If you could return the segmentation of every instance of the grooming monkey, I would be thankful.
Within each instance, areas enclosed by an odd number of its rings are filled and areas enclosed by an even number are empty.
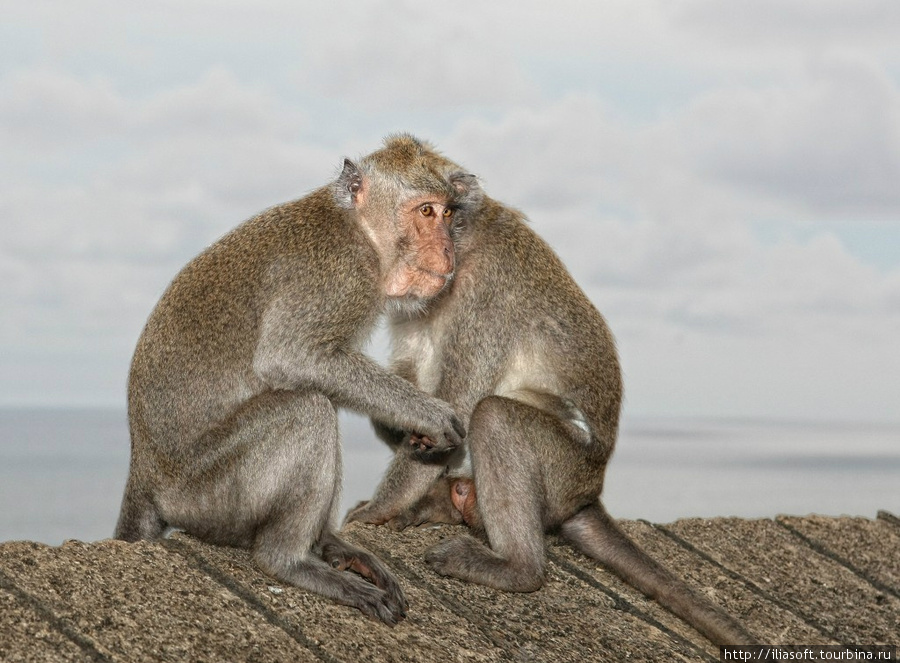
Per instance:
[[[617,435],[622,394],[621,372],[613,337],[606,323],[546,243],[531,230],[520,213],[484,196],[479,209],[461,220],[455,236],[457,267],[453,283],[433,298],[424,313],[398,313],[391,318],[393,371],[424,390],[452,404],[468,426],[465,448],[455,449],[449,440],[436,440],[412,428],[413,435],[376,423],[376,431],[397,452],[373,499],[352,509],[346,519],[401,528],[425,522],[465,522],[484,533],[489,546],[470,536],[446,539],[426,552],[426,561],[437,573],[509,591],[533,591],[542,586],[545,566],[544,532],[553,531],[720,644],[740,644],[753,639],[733,618],[703,598],[637,547],[608,515],[600,499],[604,475]]]
[[[396,312],[413,309],[445,288],[453,275],[455,262],[450,224],[480,192],[474,179],[431,153],[412,137],[390,137],[383,148],[355,163],[345,160],[338,180],[296,201],[276,206],[245,222],[197,256],[175,278],[151,314],[135,349],[129,380],[129,416],[132,448],[130,469],[115,537],[128,541],[161,537],[167,528],[179,528],[207,542],[250,548],[258,565],[272,576],[354,607],[392,626],[405,616],[406,600],[396,580],[376,557],[339,539],[334,528],[342,474],[336,407],[350,407],[392,427],[421,431],[451,448],[459,444],[466,431],[450,405],[416,389],[410,382],[388,372],[359,351],[385,305]],[[340,571],[349,567],[374,582]]]

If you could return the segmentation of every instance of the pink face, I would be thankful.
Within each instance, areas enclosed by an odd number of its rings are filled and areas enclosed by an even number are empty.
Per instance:
[[[402,261],[389,277],[385,293],[390,297],[412,296],[425,299],[436,296],[446,285],[453,275],[455,267],[454,247],[450,234],[454,211],[444,200],[432,195],[427,195],[408,200],[401,211],[401,225],[404,238]]]

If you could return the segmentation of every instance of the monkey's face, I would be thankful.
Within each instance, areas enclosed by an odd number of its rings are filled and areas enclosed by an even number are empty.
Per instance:
[[[397,259],[388,274],[385,291],[389,298],[402,298],[429,299],[439,294],[452,279],[455,267],[455,253],[450,231],[454,220],[455,209],[446,198],[433,194],[415,196],[404,201],[398,211],[398,222]]]

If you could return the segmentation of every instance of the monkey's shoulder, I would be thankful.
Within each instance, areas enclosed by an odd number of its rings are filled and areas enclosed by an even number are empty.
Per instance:
[[[359,225],[348,211],[337,206],[328,188],[321,188],[302,198],[270,207],[244,222],[223,238],[223,244],[247,252],[278,256],[288,254],[304,254],[314,258],[318,253],[339,253],[342,248],[366,245],[365,236]]]
[[[586,338],[605,338],[608,334],[605,321],[552,248],[531,226],[524,214],[514,208],[489,199],[471,230],[468,252],[463,257],[454,291],[457,298],[456,306],[466,319],[465,310],[478,310],[483,312],[479,319],[493,320],[492,325],[504,324],[518,329],[520,334],[537,327],[540,335],[546,335],[548,330],[567,330],[566,336],[579,335]]]
[[[191,260],[174,278],[148,320],[148,334],[204,338],[218,335],[220,330],[243,330],[248,337],[253,335],[258,318],[276,298],[302,305],[303,310],[323,313],[325,300],[351,302],[364,311],[379,305],[377,286],[379,271],[377,256],[363,233],[345,211],[336,206],[326,188],[300,199],[272,207],[243,222]]]
[[[235,228],[198,257],[197,262],[219,265],[231,276],[243,275],[254,280],[314,280],[317,285],[330,286],[342,279],[349,283],[374,279],[378,272],[378,257],[362,230],[351,214],[337,206],[329,189],[324,187],[302,198],[268,208]]]
[[[475,220],[466,238],[465,250],[460,261],[463,272],[467,271],[486,288],[502,283],[504,288],[520,296],[526,291],[533,294],[542,288],[557,289],[561,282],[568,284],[572,279],[559,257],[546,241],[535,232],[524,213],[514,208],[489,199],[484,206],[483,213]]]

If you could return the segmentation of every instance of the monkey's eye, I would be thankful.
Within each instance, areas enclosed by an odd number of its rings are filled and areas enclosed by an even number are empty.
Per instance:
[[[451,218],[454,214],[454,210],[451,208],[445,208],[443,211],[443,216],[446,220],[447,219]]]
[[[419,208],[420,212],[423,216],[428,217],[434,216],[435,212],[433,206],[430,204],[424,204]]]

